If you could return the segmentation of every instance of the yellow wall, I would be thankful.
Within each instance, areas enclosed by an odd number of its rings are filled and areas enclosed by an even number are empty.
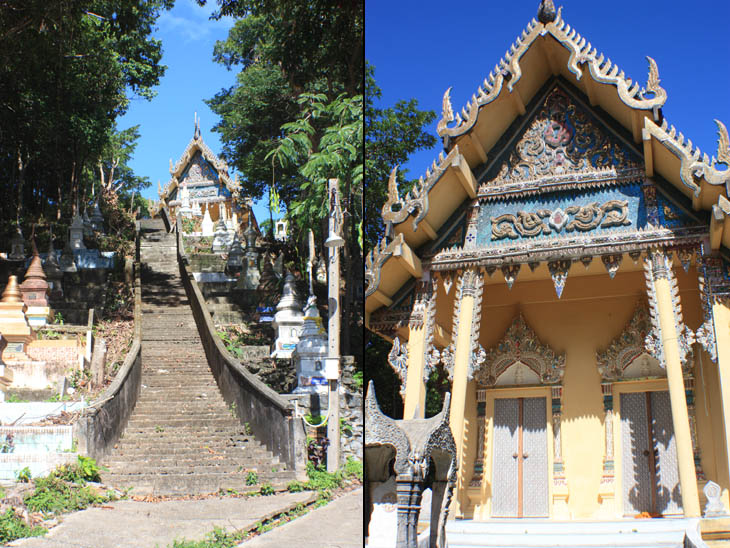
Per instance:
[[[607,275],[569,277],[561,299],[557,300],[551,279],[517,283],[510,292],[498,273],[486,282],[483,303],[480,342],[485,350],[497,344],[519,311],[543,343],[566,355],[566,367],[563,382],[562,453],[569,490],[568,511],[570,518],[608,517],[598,498],[604,451],[604,416],[601,378],[596,365],[596,351],[605,349],[622,331],[633,315],[638,300],[646,300],[646,287],[643,271],[618,273],[612,281]],[[695,352],[695,370],[697,430],[705,475],[723,487],[726,499],[729,484],[725,452],[721,404],[716,368],[704,352]],[[472,500],[469,506],[462,506],[464,516],[488,520],[491,476],[491,441],[494,390],[488,390],[486,411],[487,419],[484,477],[484,484],[476,496],[475,489],[459,495],[461,501]],[[693,267],[688,274],[676,268],[685,323],[694,331],[703,323],[696,272]],[[477,447],[473,438],[476,431],[476,383],[470,382],[465,406],[465,466],[461,471],[463,489],[468,489]],[[610,507],[615,517],[621,516],[620,465],[620,445],[615,441],[615,507]],[[620,391],[630,386],[614,389],[614,440],[620,437],[620,419],[617,412]],[[643,389],[650,390],[666,385],[666,380],[648,382]],[[552,433],[548,423],[548,440],[552,464]],[[439,300],[439,315],[445,314],[442,307],[443,300]],[[584,267],[574,264],[573,270]]]

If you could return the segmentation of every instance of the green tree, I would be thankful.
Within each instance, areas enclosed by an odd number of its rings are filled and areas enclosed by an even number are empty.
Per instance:
[[[306,105],[298,100],[302,94],[325,94],[329,103],[343,94],[351,98],[363,93],[363,0],[336,2],[329,0],[313,0],[306,2],[291,0],[219,0],[217,16],[233,16],[238,18],[226,40],[216,43],[214,59],[231,70],[238,69],[236,85],[223,90],[207,103],[221,118],[214,129],[220,133],[223,146],[222,155],[241,173],[243,194],[258,199],[265,195],[274,181],[276,193],[287,207],[298,198],[300,182],[294,166],[274,166],[265,156],[278,145],[284,124],[297,119]],[[313,141],[318,141],[320,136],[314,135]]]
[[[26,223],[67,219],[77,198],[81,203],[90,195],[92,182],[98,180],[98,165],[115,134],[114,120],[126,111],[130,96],[150,98],[165,69],[161,64],[161,42],[151,37],[156,19],[163,10],[171,8],[174,0],[66,0],[55,2],[40,0],[3,0],[0,4],[0,101],[0,192],[6,199],[0,203],[0,217],[6,221],[0,232],[8,232],[16,217]]]
[[[366,62],[365,73],[365,201],[368,205],[368,211],[364,225],[365,250],[369,250],[382,239],[384,228],[380,212],[387,198],[387,184],[389,175],[392,169],[407,162],[409,156],[416,151],[431,148],[436,144],[436,138],[423,128],[435,119],[435,112],[420,110],[416,99],[398,101],[394,106],[383,108],[376,105],[382,94],[375,80],[375,67]],[[412,186],[415,180],[399,184],[399,190],[402,196]],[[404,181],[408,171],[404,169],[398,169],[398,182]]]
[[[381,91],[375,80],[375,68],[366,62],[365,77],[365,111],[364,115],[365,129],[365,202],[368,206],[364,222],[364,244],[366,250],[370,249],[383,237],[384,227],[381,216],[381,209],[387,198],[387,181],[392,168],[405,163],[414,151],[434,147],[436,138],[425,131],[424,127],[435,119],[435,112],[419,110],[416,99],[398,101],[393,107],[375,106],[381,96]],[[390,343],[372,332],[366,330],[364,344],[365,362],[369,365],[365,370],[365,381],[373,380],[379,404],[383,412],[394,418],[401,418],[403,404],[399,392],[399,380],[387,362],[387,357],[391,347]],[[414,181],[407,181],[399,185],[401,194],[407,191]],[[398,180],[403,182],[408,170],[398,169]],[[428,404],[435,407],[430,398]]]

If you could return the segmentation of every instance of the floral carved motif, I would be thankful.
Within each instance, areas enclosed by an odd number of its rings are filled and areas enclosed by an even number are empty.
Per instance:
[[[520,237],[532,237],[551,234],[551,228],[559,233],[564,227],[566,232],[579,231],[586,232],[599,227],[606,228],[630,225],[632,221],[628,220],[628,201],[622,200],[610,200],[601,205],[597,202],[585,205],[575,205],[567,207],[564,211],[559,208],[553,211],[546,209],[541,209],[534,212],[519,211],[515,214],[505,214],[491,218],[492,228],[492,240],[500,240],[506,238],[516,239]]]
[[[523,317],[520,313],[511,324],[501,341],[494,347],[486,351],[483,363],[475,373],[474,378],[480,385],[489,386],[495,385],[499,376],[512,366],[518,363],[523,364],[531,369],[539,378],[541,384],[555,384],[560,383],[564,374],[566,358],[564,354],[558,354],[550,347],[541,343],[534,332],[526,323]]]
[[[636,307],[634,314],[619,336],[611,342],[607,348],[596,353],[597,367],[604,382],[614,382],[622,379],[626,368],[638,357],[645,352],[645,339],[652,329],[652,324],[648,309],[645,304],[641,304]]]
[[[662,329],[659,318],[659,313],[656,289],[656,280],[666,279],[670,285],[674,323],[673,328],[676,332],[676,336],[679,348],[679,356],[683,369],[689,372],[692,365],[691,359],[693,354],[692,345],[695,341],[695,335],[684,323],[677,281],[672,268],[672,260],[670,254],[662,250],[652,250],[645,261],[644,266],[652,328],[645,340],[645,349],[658,360],[662,368],[666,368],[666,359],[664,354]]]
[[[402,344],[399,338],[395,336],[392,347],[388,355],[388,362],[401,380],[401,386],[400,393],[403,398],[405,397],[407,378],[407,374],[408,352],[406,344]]]
[[[492,186],[499,186],[548,177],[605,170],[634,170],[640,167],[638,159],[629,153],[625,146],[601,129],[585,109],[577,106],[560,87],[555,87],[547,96],[531,124],[504,159],[500,169],[480,187],[480,194]],[[585,211],[587,222],[591,220],[590,211]]]

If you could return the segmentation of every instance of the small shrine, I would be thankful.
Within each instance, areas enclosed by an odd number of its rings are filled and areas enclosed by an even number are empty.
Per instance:
[[[60,267],[53,244],[53,235],[51,232],[48,250],[45,262],[44,270],[50,289],[50,296],[53,298],[61,298],[63,295],[63,287],[62,285],[63,273]]]
[[[103,215],[101,211],[99,201],[101,197],[97,197],[93,204],[92,213],[90,217],[90,221],[91,227],[94,232],[98,232],[104,235],[104,220]]]
[[[32,331],[25,314],[27,307],[22,298],[18,285],[16,276],[11,275],[2,296],[0,303],[0,332],[8,343],[0,359],[11,362],[29,360],[26,351],[26,346],[32,339]]]
[[[85,250],[86,248],[83,240],[84,236],[84,222],[82,216],[77,212],[72,219],[72,222],[69,229],[68,241],[69,241],[71,250]]]
[[[305,308],[301,333],[292,356],[296,364],[297,386],[292,393],[326,393],[328,385],[327,379],[324,375],[325,359],[328,354],[327,334],[322,325],[322,320],[318,312],[315,295],[310,295]]]
[[[33,327],[37,327],[45,325],[49,322],[52,316],[48,301],[50,290],[42,265],[41,258],[33,241],[33,247],[34,253],[27,271],[23,283],[19,286],[23,301],[27,307],[26,316],[29,324]]]
[[[303,315],[301,302],[298,300],[295,287],[295,278],[289,271],[285,278],[282,297],[276,307],[276,313],[272,325],[276,331],[277,335],[273,351],[271,356],[275,358],[291,358],[293,353],[296,348],[303,326]]]
[[[211,218],[208,207],[206,207],[203,217],[201,225],[202,235],[204,237],[214,236],[214,224]]]
[[[25,260],[25,243],[21,229],[19,223],[16,228],[16,232],[11,240],[11,251],[8,257],[11,260]]]

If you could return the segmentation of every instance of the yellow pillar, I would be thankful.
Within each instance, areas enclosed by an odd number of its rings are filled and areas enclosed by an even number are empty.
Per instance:
[[[724,436],[727,459],[725,463],[729,475],[730,473],[730,308],[723,302],[717,301],[712,304],[712,310],[716,344],[717,348],[717,363],[721,397],[724,428]]]
[[[407,371],[407,382],[404,405],[403,419],[420,418],[425,418],[425,406],[428,357],[433,344],[437,286],[434,281],[427,280],[419,282],[416,287],[416,296],[409,322],[408,356]]]
[[[424,325],[418,327],[411,327],[408,342],[408,357],[407,382],[403,416],[404,419],[418,418],[425,418],[425,404],[426,386],[423,377],[425,362],[425,351],[427,331],[426,326]]]
[[[673,276],[671,258],[659,250],[650,254],[650,265],[655,295],[656,313],[661,334],[661,341],[667,374],[674,430],[677,448],[677,454],[682,501],[685,517],[701,517],[692,443],[680,354],[678,334],[681,327],[676,324],[671,280]],[[681,306],[677,301],[676,306]]]
[[[478,337],[478,327],[481,310],[481,293],[483,289],[483,281],[482,274],[477,270],[467,270],[460,276],[455,301],[454,324],[451,329],[456,338],[454,345],[454,364],[450,411],[450,423],[455,442],[457,453],[457,465],[460,470],[463,466],[464,419],[471,352],[475,337]],[[463,474],[459,473],[457,481],[454,512],[457,516],[461,515],[461,503],[460,499],[463,492]]]

